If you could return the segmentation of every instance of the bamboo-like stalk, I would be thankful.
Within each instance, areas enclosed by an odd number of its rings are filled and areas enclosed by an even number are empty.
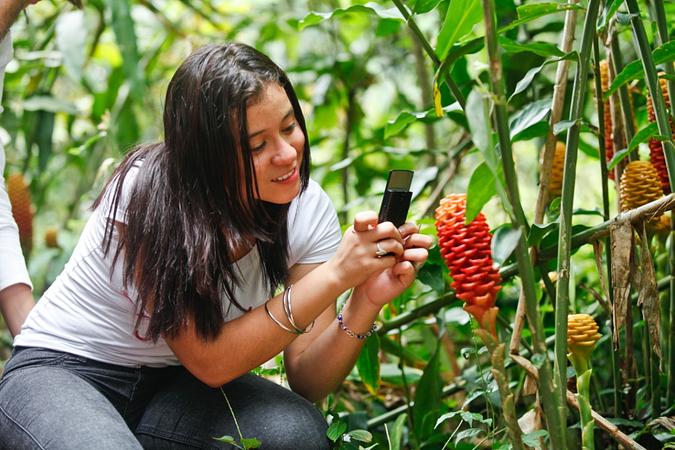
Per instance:
[[[552,370],[547,354],[547,349],[535,289],[535,282],[533,266],[529,256],[525,237],[529,228],[520,201],[516,172],[513,159],[508,122],[507,106],[501,60],[498,54],[494,4],[494,0],[482,0],[485,26],[485,40],[488,56],[490,81],[494,104],[493,117],[497,132],[508,196],[513,209],[512,221],[515,228],[521,231],[516,248],[516,257],[526,301],[526,312],[533,339],[534,356],[541,360],[539,383],[539,391],[542,395],[544,412],[552,445],[556,448],[566,448],[564,432],[558,412],[560,408],[560,397],[545,395],[553,390]]]
[[[596,105],[598,117],[598,127],[599,131],[598,140],[599,158],[600,164],[603,205],[603,217],[606,222],[610,219],[609,200],[608,173],[606,157],[605,138],[605,134],[609,130],[605,130],[604,115],[604,103],[602,99],[602,89],[599,70],[600,59],[598,39],[596,35],[593,46],[594,54],[594,76],[596,95]],[[614,411],[618,416],[620,400],[619,397],[620,388],[618,367],[616,363],[618,352],[612,348],[610,358],[614,391],[613,394],[613,401]],[[605,252],[607,272],[607,285],[609,300],[613,305],[613,285],[611,271],[611,249],[609,237],[605,239]],[[615,333],[610,324],[611,333]]]
[[[600,2],[599,0],[590,0],[587,8],[579,54],[579,61],[576,72],[573,89],[570,113],[570,121],[574,121],[574,125],[570,128],[567,134],[560,213],[560,230],[558,242],[557,272],[559,277],[556,287],[555,322],[555,353],[556,389],[561,425],[566,423],[567,413],[565,400],[567,381],[567,317],[569,313],[569,291],[572,225],[572,220],[576,167],[580,129],[580,122],[582,115],[586,90],[588,69],[592,44],[595,39],[596,23]],[[567,448],[564,439],[560,448]]]
[[[670,286],[669,301],[669,309],[668,328],[669,332],[666,338],[666,350],[664,353],[668,369],[668,376],[666,398],[666,405],[671,405],[675,400],[675,282]],[[664,8],[663,0],[654,0],[653,4],[654,6],[655,21],[657,25],[658,35],[662,44],[668,43],[669,39],[667,20]],[[672,62],[664,65],[665,73],[672,76],[668,81],[668,89],[670,99],[675,99],[675,81],[672,77],[675,73],[675,69]],[[675,245],[672,245],[672,239],[669,248],[669,270],[672,274],[675,267]],[[675,105],[671,104],[671,119],[675,124]],[[671,182],[671,192],[673,187]]]
[[[415,35],[427,54],[432,60],[436,66],[440,66],[441,62],[435,52],[433,48],[419,28],[416,22],[408,10],[403,4],[401,0],[392,0],[394,4],[403,16],[414,35]],[[466,100],[456,84],[449,75],[449,68],[443,68],[446,72],[445,81],[446,84],[464,111],[466,103]]]
[[[630,143],[635,133],[631,104],[627,87],[624,83],[618,91],[620,110],[622,114],[623,130],[626,144]],[[623,60],[619,46],[618,38],[614,37],[611,41],[611,46],[610,48],[612,56],[611,60],[612,62],[615,74],[619,74],[623,69]],[[632,152],[629,155],[629,160],[637,160],[637,152]]]
[[[672,134],[664,98],[658,80],[656,68],[652,57],[651,50],[641,18],[639,7],[636,0],[624,0],[630,14],[634,40],[643,68],[649,92],[653,102],[654,111],[658,128],[660,134],[670,139],[663,141],[663,148],[671,189],[675,184],[675,147],[672,140]],[[675,352],[671,347],[669,351],[670,358],[669,383],[667,397],[672,399],[675,394],[675,387],[672,386],[675,381],[672,374],[674,362],[672,358]],[[669,258],[671,274],[675,265],[675,251],[671,240]],[[674,294],[675,284],[671,285],[670,318],[675,318],[673,311],[675,304]],[[671,330],[668,340],[669,345],[673,345],[675,341],[674,333],[671,321]],[[672,80],[668,87],[672,90]],[[663,24],[658,27],[663,28]],[[665,20],[665,16],[661,20]]]

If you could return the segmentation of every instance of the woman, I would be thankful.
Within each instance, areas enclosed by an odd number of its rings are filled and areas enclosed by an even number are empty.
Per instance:
[[[131,448],[230,448],[213,438],[225,435],[257,438],[269,449],[327,448],[324,419],[308,401],[319,400],[337,387],[350,370],[380,308],[403,291],[415,279],[415,265],[425,262],[431,241],[409,223],[397,229],[390,223],[377,224],[375,212],[359,213],[341,241],[335,212],[325,193],[309,177],[309,149],[306,128],[298,100],[285,73],[264,55],[245,44],[211,45],[194,52],[179,68],[168,87],[164,116],[165,142],[141,147],[128,155],[103,191],[66,268],[37,305],[15,341],[16,348],[0,383],[0,443],[6,448],[122,449]],[[288,381],[295,393],[247,373],[283,350]],[[352,294],[336,320],[336,296],[353,287]]]

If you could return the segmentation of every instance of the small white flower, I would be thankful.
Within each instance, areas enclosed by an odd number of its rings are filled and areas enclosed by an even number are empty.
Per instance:
[[[351,436],[347,434],[344,434],[342,438],[344,442],[351,442]]]

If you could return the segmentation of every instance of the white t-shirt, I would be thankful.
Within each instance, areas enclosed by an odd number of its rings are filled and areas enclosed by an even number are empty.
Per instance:
[[[143,330],[147,327],[147,317],[142,322],[137,333],[133,331],[136,318],[135,292],[123,288],[122,279],[123,256],[119,257],[111,274],[114,246],[106,257],[103,253],[102,243],[112,189],[108,189],[106,197],[89,219],[74,252],[65,268],[32,311],[14,343],[18,346],[43,347],[71,353],[97,360],[124,366],[162,366],[180,364],[163,338],[156,343],[144,338]],[[288,216],[289,250],[288,265],[318,263],[328,260],[334,253],[340,241],[341,233],[335,210],[329,198],[317,183],[311,180],[308,189],[291,203]],[[263,276],[258,252],[255,248],[235,263],[242,275],[241,286],[235,286],[235,294],[238,301],[244,308],[260,306],[269,298]],[[126,203],[134,178],[140,169],[135,167],[130,170],[125,180],[120,206],[114,220],[125,222]],[[244,313],[233,305],[226,309],[226,321],[234,319]],[[224,297],[224,306],[230,304]]]
[[[32,287],[21,249],[17,227],[11,212],[11,205],[7,194],[4,177],[5,163],[5,155],[3,145],[0,140],[0,290],[15,284],[23,283]],[[0,103],[2,98],[5,68],[12,58],[12,43],[9,31],[4,39],[0,40]],[[2,109],[0,104],[0,114]]]

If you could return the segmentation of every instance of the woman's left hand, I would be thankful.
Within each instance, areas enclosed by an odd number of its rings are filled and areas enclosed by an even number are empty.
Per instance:
[[[355,287],[352,297],[365,296],[365,300],[380,308],[399,295],[410,286],[416,277],[417,268],[423,264],[428,258],[428,250],[433,242],[430,236],[419,234],[419,227],[410,221],[398,228],[404,241],[404,252],[396,264],[392,267],[374,275],[360,285]]]

